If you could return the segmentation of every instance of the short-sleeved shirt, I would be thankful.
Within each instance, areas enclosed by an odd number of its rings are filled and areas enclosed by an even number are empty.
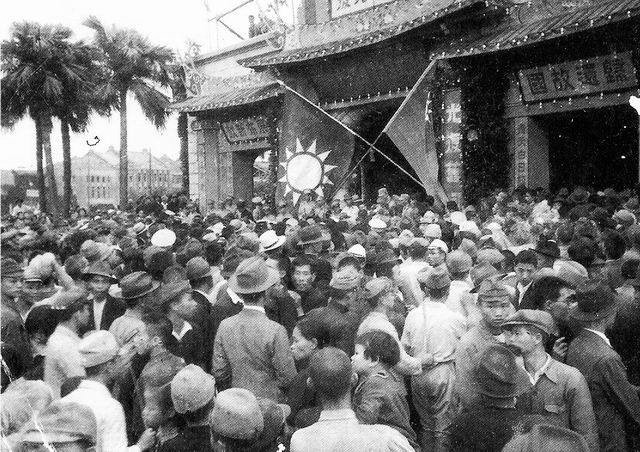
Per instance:
[[[84,377],[86,374],[78,348],[80,340],[78,335],[64,325],[58,325],[53,333],[48,340],[45,355],[44,381],[50,385],[53,391],[55,396],[59,397],[61,385],[67,379],[71,377]]]

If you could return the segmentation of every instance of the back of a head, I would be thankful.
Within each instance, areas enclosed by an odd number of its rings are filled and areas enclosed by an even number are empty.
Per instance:
[[[309,365],[310,375],[311,380],[318,395],[323,399],[329,401],[336,401],[350,392],[352,368],[350,359],[344,351],[333,347],[326,347],[315,352],[311,357]]]

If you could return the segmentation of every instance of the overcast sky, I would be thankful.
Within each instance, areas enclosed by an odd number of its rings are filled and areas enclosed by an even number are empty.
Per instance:
[[[12,23],[26,20],[44,23],[59,23],[71,27],[78,38],[91,39],[91,31],[82,25],[83,20],[90,15],[95,15],[106,25],[114,24],[137,29],[154,43],[161,44],[184,52],[188,39],[200,43],[203,52],[238,42],[236,38],[222,27],[216,32],[216,28],[208,23],[208,17],[242,3],[242,0],[63,0],[18,0],[11,2],[2,2],[0,9],[0,39],[7,39]],[[145,118],[134,100],[128,102],[128,148],[131,152],[150,147],[154,155],[166,154],[176,159],[179,151],[179,141],[176,130],[177,118],[175,114],[171,116],[164,130],[156,130]],[[12,131],[2,129],[0,139],[1,152],[0,165],[1,169],[24,168],[35,168],[35,131],[33,121],[26,119],[18,123]],[[110,118],[93,117],[86,134],[72,135],[72,155],[83,155],[87,148],[86,141],[96,136],[100,137],[100,150],[112,145],[117,149],[119,145],[119,115],[116,111]],[[257,13],[258,7],[254,4],[245,6],[227,17],[224,21],[243,34],[247,33],[247,15]],[[59,123],[54,121],[52,140],[53,159],[57,161],[62,159]],[[263,9],[269,0],[260,0],[259,4]]]

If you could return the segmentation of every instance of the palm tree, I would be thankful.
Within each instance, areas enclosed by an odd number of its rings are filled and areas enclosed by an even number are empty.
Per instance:
[[[112,27],[108,29],[96,18],[92,16],[83,23],[94,31],[94,42],[104,55],[104,65],[110,76],[101,88],[101,92],[106,96],[117,95],[118,101],[116,108],[120,111],[120,174],[119,179],[120,205],[123,209],[128,203],[127,118],[127,96],[130,91],[140,105],[144,114],[158,128],[163,127],[167,117],[166,108],[169,98],[157,89],[158,85],[167,86],[166,64],[170,62],[173,54],[167,47],[151,45],[146,38],[134,30]]]
[[[189,159],[188,152],[188,118],[186,113],[179,113],[178,117],[177,130],[180,141],[180,157],[179,157],[182,173],[182,188],[184,192],[189,193]],[[185,83],[185,74],[184,67],[179,62],[175,62],[168,66],[169,83],[171,88],[173,101],[178,101],[186,99],[187,95],[187,89]]]
[[[45,25],[27,22],[13,24],[11,31],[11,38],[2,42],[1,48],[2,58],[2,72],[5,74],[1,81],[2,113],[2,126],[10,126],[17,120],[27,115],[36,123],[36,151],[41,209],[58,213],[58,197],[51,153],[51,119],[57,106],[63,104],[63,86],[66,79],[75,76],[74,69],[63,56],[71,44],[69,40],[73,33],[68,27]],[[46,179],[48,179],[48,190],[45,182],[45,172],[43,168],[43,155],[46,163]]]
[[[102,55],[95,47],[88,45],[81,40],[72,44],[63,55],[68,65],[74,68],[73,76],[66,78],[63,87],[63,101],[61,105],[56,106],[55,113],[60,122],[63,156],[63,211],[66,216],[70,213],[72,194],[71,155],[70,132],[79,133],[85,131],[89,121],[90,114],[94,112],[103,116],[110,115],[112,107],[116,105],[118,99],[114,96],[108,96],[98,90],[105,83],[107,75],[100,63]]]

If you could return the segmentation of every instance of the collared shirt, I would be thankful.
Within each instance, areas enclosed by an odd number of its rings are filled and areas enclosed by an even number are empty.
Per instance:
[[[99,382],[91,380],[82,380],[79,385],[78,388],[63,398],[63,401],[78,403],[87,407],[93,412],[96,419],[97,425],[96,452],[101,452],[140,451],[138,446],[127,447],[126,426],[124,412],[120,403],[112,397],[106,386]]]
[[[59,397],[62,383],[67,379],[71,377],[83,377],[86,375],[81,356],[78,350],[79,343],[81,339],[74,331],[63,325],[59,324],[48,340],[45,357],[44,376],[44,381],[50,385],[55,396]]]
[[[522,300],[527,290],[531,287],[532,283],[532,282],[525,286],[518,282],[516,285],[516,289],[519,297],[518,301],[518,305],[519,307],[522,302]]]
[[[354,411],[350,409],[342,409],[338,410],[323,410],[317,423],[297,431],[292,435],[290,448],[292,452],[320,452],[330,450],[336,452],[365,451],[369,452],[396,451],[414,451],[407,439],[395,429],[385,425],[367,425],[359,424]]]
[[[473,287],[467,280],[462,281],[460,280],[452,280],[450,286],[449,294],[445,304],[450,310],[460,313],[467,318],[468,315],[467,311],[462,302],[462,297],[468,294]]]
[[[543,366],[532,374],[525,368],[525,370],[527,373],[529,377],[529,379],[532,385],[535,385],[538,381],[542,375],[544,375],[551,363],[551,359],[550,355],[547,354],[547,358]]]
[[[234,304],[237,304],[244,305],[244,301],[232,290],[228,287],[227,287],[226,291],[229,296]]]
[[[603,339],[607,345],[611,346],[610,340],[608,338],[603,332],[595,330],[588,328],[583,328],[586,330],[592,332]]]
[[[432,353],[436,364],[453,360],[459,340],[466,331],[466,319],[460,313],[452,311],[446,307],[443,303],[435,302],[426,299],[421,306],[410,311],[406,318],[401,341],[408,349],[410,354],[415,357],[422,354]]]
[[[259,306],[253,305],[244,304],[244,309],[257,311],[262,313],[265,314],[266,314],[265,310],[263,306]]]
[[[202,295],[212,304],[216,301],[215,300],[211,300],[210,295],[200,290],[194,290],[194,292],[200,293]]]
[[[179,341],[182,340],[182,339],[187,332],[193,329],[192,325],[188,322],[184,321],[181,329],[180,332],[178,332],[172,331],[172,335]]]
[[[100,329],[102,316],[107,300],[105,296],[101,301],[93,300],[93,313],[95,329],[98,330]]]
[[[418,273],[424,269],[430,269],[431,267],[427,262],[410,260],[401,264],[394,269],[394,279],[403,295],[405,300],[405,304],[418,306],[424,298],[424,293],[421,289],[417,277]]]

